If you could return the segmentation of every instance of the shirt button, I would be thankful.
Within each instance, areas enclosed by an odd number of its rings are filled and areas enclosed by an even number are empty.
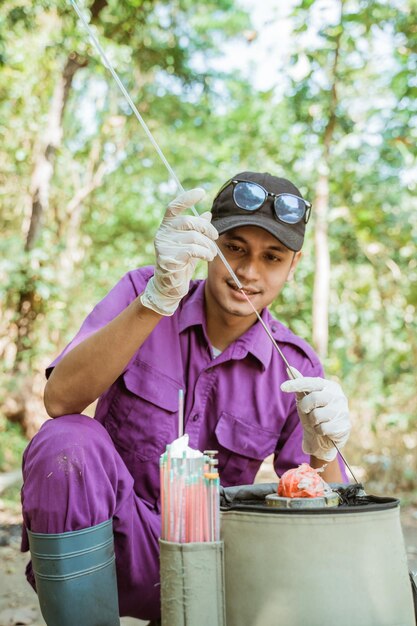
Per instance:
[[[276,325],[272,325],[271,328],[272,331],[275,332],[277,331],[277,327]]]
[[[196,422],[199,418],[199,414],[195,414],[192,418],[192,421]]]

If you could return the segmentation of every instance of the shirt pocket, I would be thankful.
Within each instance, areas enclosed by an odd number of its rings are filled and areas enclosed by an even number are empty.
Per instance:
[[[215,433],[219,446],[219,465],[222,484],[226,486],[243,482],[252,483],[259,466],[265,458],[274,452],[278,436],[275,432],[262,428],[248,418],[247,421],[241,418],[226,412],[222,412],[215,429]]]
[[[166,445],[176,438],[178,403],[178,391],[181,385],[170,377],[144,362],[136,361],[117,381],[118,388],[111,403],[106,421],[106,427],[118,447],[131,452],[140,461],[145,461],[156,458],[164,452]]]

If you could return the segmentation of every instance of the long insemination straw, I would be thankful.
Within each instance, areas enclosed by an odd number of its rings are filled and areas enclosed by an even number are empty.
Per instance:
[[[179,389],[178,394],[178,436],[179,438],[183,436],[184,432],[184,391],[183,389]]]
[[[87,31],[105,66],[110,72],[129,105],[132,111],[138,120],[157,153],[181,192],[185,191],[176,175],[153,136],[146,123],[140,114],[130,96],[106,55],[103,49],[88,23],[84,17],[75,0],[70,0],[73,7]],[[225,257],[219,248],[216,243],[218,255],[228,270],[236,285],[246,299],[278,352],[283,360],[287,368],[291,371],[289,364],[285,356],[281,350],[258,312],[243,289],[243,286]],[[334,442],[332,442],[356,482],[358,482],[353,473],[350,467]],[[191,209],[195,216],[200,216],[193,205]]]

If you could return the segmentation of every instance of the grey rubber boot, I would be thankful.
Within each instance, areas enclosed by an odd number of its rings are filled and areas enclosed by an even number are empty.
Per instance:
[[[32,563],[41,611],[48,626],[120,626],[119,616],[112,519],[98,525],[77,531],[57,534],[47,534],[28,532]]]

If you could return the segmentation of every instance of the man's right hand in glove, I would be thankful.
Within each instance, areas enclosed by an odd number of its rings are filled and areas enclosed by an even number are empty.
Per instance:
[[[140,298],[143,305],[164,316],[171,316],[177,308],[181,299],[188,291],[191,278],[198,260],[212,261],[217,253],[217,248],[214,242],[218,237],[216,229],[210,224],[211,213],[207,212],[198,217],[191,215],[182,215],[185,211],[205,197],[204,189],[197,188],[182,193],[169,204],[161,224],[156,234],[154,243],[156,255],[155,272]]]

